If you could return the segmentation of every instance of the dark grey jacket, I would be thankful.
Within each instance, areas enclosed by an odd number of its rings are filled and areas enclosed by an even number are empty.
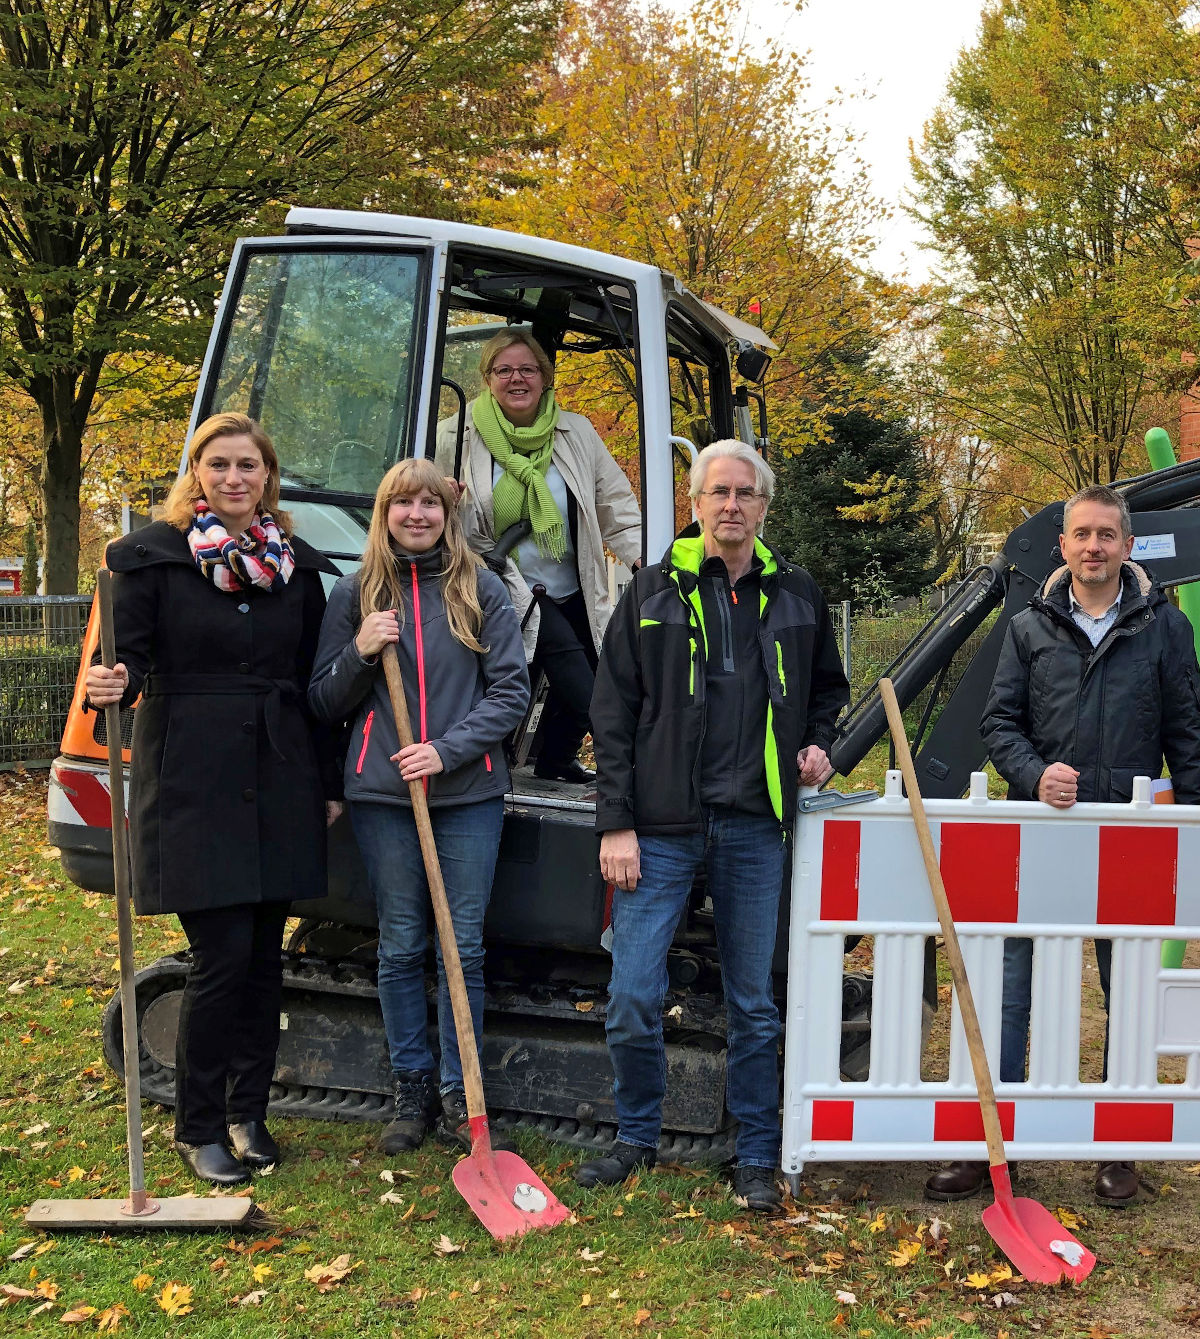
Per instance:
[[[1165,756],[1178,803],[1200,803],[1200,683],[1192,627],[1141,567],[1127,561],[1122,568],[1122,598],[1117,621],[1095,650],[1069,613],[1070,573],[1065,566],[1053,573],[1030,605],[1013,619],[1006,636],[980,727],[994,765],[1010,786],[1010,799],[1033,799],[1042,773],[1052,762],[1064,762],[1079,770],[1079,801],[1129,801],[1135,775],[1160,776]]]
[[[445,614],[441,587],[442,549],[417,559],[397,558],[404,570],[405,597],[398,653],[414,737],[434,744],[445,770],[429,779],[429,806],[470,803],[503,794],[510,788],[502,741],[521,721],[529,701],[529,683],[518,621],[502,581],[488,570],[478,572],[478,596],[484,614],[480,642],[487,648],[483,656],[469,650],[452,636]],[[391,757],[400,747],[379,658],[365,661],[353,643],[358,627],[358,575],[341,577],[330,594],[309,689],[309,702],[317,717],[330,723],[352,720],[343,776],[346,800],[409,804],[409,790]]]

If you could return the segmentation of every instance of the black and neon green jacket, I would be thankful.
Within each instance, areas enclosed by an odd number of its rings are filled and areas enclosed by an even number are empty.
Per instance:
[[[590,710],[597,763],[597,831],[631,828],[646,835],[694,832],[702,826],[700,763],[706,728],[706,656],[708,644],[698,582],[704,542],[700,537],[675,540],[660,564],[636,572],[606,631]],[[756,539],[756,553],[761,561],[758,640],[769,697],[764,737],[751,745],[760,751],[772,808],[780,823],[790,827],[796,804],[796,754],[809,743],[830,749],[836,717],[850,697],[823,594],[811,576]]]

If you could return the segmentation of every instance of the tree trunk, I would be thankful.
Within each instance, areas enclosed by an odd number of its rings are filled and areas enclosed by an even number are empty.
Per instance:
[[[40,483],[43,501],[43,589],[46,594],[76,594],[78,589],[78,580],[82,433],[76,428],[73,413],[55,414],[53,406],[42,405],[43,425],[43,457]]]

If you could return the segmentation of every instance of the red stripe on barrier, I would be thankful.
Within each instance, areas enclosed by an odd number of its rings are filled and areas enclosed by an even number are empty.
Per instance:
[[[1015,922],[1018,918],[1018,882],[1020,858],[1020,825],[1016,823],[983,823],[943,821],[941,825],[940,866],[954,920],[958,922]]]
[[[812,1140],[839,1141],[850,1141],[853,1137],[853,1100],[815,1099],[812,1104]]]
[[[981,1111],[978,1102],[946,1100],[934,1102],[934,1141],[985,1140]],[[997,1103],[1002,1134],[1005,1140],[1012,1140],[1014,1136],[1014,1121],[1015,1103],[1011,1101],[1001,1101]]]
[[[1176,881],[1178,857],[1178,829],[1173,826],[1101,826],[1099,832],[1099,861],[1097,923],[1107,924],[1174,925],[1176,917]]]
[[[858,916],[859,877],[861,824],[858,820],[826,821],[824,825],[821,894],[821,920],[856,920]]]
[[[1097,1141],[1147,1141],[1170,1143],[1173,1137],[1173,1104],[1169,1102],[1105,1102],[1097,1101],[1095,1105],[1093,1139]]]

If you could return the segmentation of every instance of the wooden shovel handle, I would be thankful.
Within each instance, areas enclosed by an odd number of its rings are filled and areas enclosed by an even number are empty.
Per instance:
[[[124,770],[119,702],[104,707],[108,759],[111,827],[118,936],[127,1135],[131,1212],[139,1215],[147,1210],[140,1103],[140,1061],[134,976],[135,962],[132,929],[131,884],[124,793]],[[97,571],[97,592],[102,664],[107,669],[115,668],[116,654],[111,572],[103,568]]]
[[[423,781],[416,779],[408,783],[441,949],[443,965],[451,1001],[461,1060],[468,1116],[475,1119],[486,1114],[481,1071],[472,1018],[450,910],[444,886]],[[396,647],[390,643],[382,650],[382,662],[401,749],[408,747],[414,740]]]
[[[931,891],[937,912],[972,1063],[981,1109],[990,1165],[996,1167],[1006,1164],[1004,1144],[993,1086],[980,1026],[969,981],[917,780],[898,701],[891,680],[883,677],[879,686],[918,837]]]

